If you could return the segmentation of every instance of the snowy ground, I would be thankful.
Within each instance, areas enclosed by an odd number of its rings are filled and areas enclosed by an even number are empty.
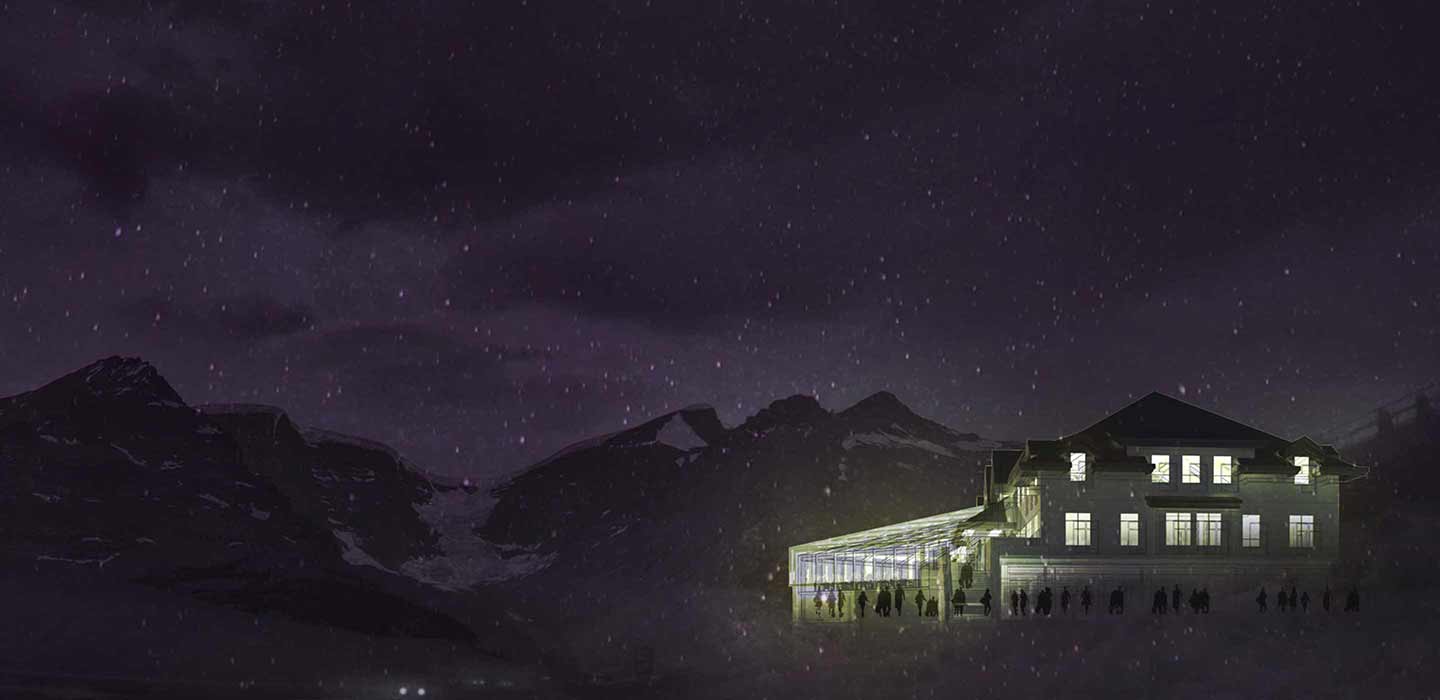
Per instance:
[[[941,626],[932,624],[794,627],[767,605],[709,595],[721,607],[695,619],[695,627],[654,640],[658,678],[653,686],[628,689],[629,697],[756,698],[953,698],[981,692],[1016,697],[1101,697],[1232,698],[1430,698],[1440,686],[1440,673],[1430,640],[1440,629],[1440,616],[1432,606],[1416,611],[1369,599],[1362,614],[1280,613],[1255,614],[1250,596],[1217,601],[1210,615],[1149,616],[1147,606],[1124,615],[990,621]],[[617,672],[624,667],[623,654],[613,658]]]

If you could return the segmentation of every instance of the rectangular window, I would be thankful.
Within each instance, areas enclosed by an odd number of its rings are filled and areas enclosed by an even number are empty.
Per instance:
[[[1233,476],[1234,462],[1233,457],[1226,455],[1218,455],[1214,457],[1213,470],[1213,482],[1216,484],[1233,484]]]
[[[1153,466],[1152,473],[1152,483],[1170,483],[1170,459],[1169,455],[1153,455],[1149,458]]]
[[[1183,483],[1201,483],[1201,474],[1200,457],[1197,455],[1184,455],[1182,458],[1182,476]]]
[[[1122,513],[1120,516],[1120,545],[1126,547],[1139,546],[1139,513]]]
[[[1071,481],[1084,481],[1086,478],[1086,454],[1082,452],[1074,452],[1070,454],[1070,462],[1071,466],[1070,473],[1070,477]]]
[[[1191,513],[1165,513],[1166,533],[1165,539],[1167,546],[1191,546]]]
[[[1311,472],[1310,457],[1298,456],[1293,458],[1294,465],[1297,469],[1294,478],[1294,484],[1306,485],[1311,483]]]
[[[1223,527],[1221,513],[1195,513],[1197,537],[1197,544],[1201,546],[1216,547],[1220,546]]]
[[[1314,548],[1314,515],[1289,515],[1289,540],[1291,548]]]
[[[1248,548],[1255,548],[1261,546],[1260,523],[1260,515],[1256,514],[1248,514],[1242,516],[1242,546]]]
[[[1091,542],[1091,513],[1074,513],[1066,512],[1065,517],[1065,534],[1067,546],[1089,546]]]

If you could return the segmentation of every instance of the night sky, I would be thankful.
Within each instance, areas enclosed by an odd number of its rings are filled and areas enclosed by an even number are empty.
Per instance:
[[[926,416],[995,438],[1043,438],[1078,429],[1150,390],[1162,390],[1287,435],[1320,431],[1440,376],[1440,49],[1423,3],[1123,2],[449,2],[11,2],[0,4],[0,394],[15,394],[109,354],[143,355],[191,402],[271,402],[300,422],[385,440],[435,471],[489,478],[511,471],[570,442],[696,402],[713,403],[729,425],[789,393],[812,393],[836,410],[886,388]]]

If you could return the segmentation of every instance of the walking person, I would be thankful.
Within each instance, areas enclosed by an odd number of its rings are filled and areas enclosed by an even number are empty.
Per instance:
[[[963,588],[957,588],[954,593],[951,600],[952,610],[952,614],[959,616],[963,616],[966,603],[966,597]]]
[[[1019,616],[1019,590],[1015,588],[1012,592],[1010,599],[1011,604],[1012,616]]]
[[[966,562],[961,566],[960,583],[960,587],[966,589],[970,588],[973,582],[973,576],[974,570],[973,566],[970,562]]]
[[[923,593],[923,590],[917,589],[914,599],[917,616],[925,616],[927,612],[926,603],[926,598]]]
[[[845,618],[846,597],[844,591],[841,590],[837,592],[837,600],[838,614],[841,619]]]
[[[1310,603],[1310,596],[1307,590],[1301,594],[1300,603],[1302,612],[1308,613],[1308,607]]]
[[[1267,593],[1264,587],[1262,586],[1256,598],[1259,613],[1263,613],[1267,611]]]
[[[836,618],[837,597],[833,589],[826,593],[826,601],[830,618]]]
[[[876,608],[876,612],[877,616],[886,617],[890,616],[891,602],[891,593],[888,586],[883,586],[877,595]]]
[[[1164,589],[1160,588],[1155,593],[1152,599],[1152,614],[1161,615],[1165,614],[1166,610],[1166,595]]]
[[[1020,611],[1022,616],[1028,616],[1029,598],[1026,590],[1021,589],[1020,594]]]
[[[983,609],[983,614],[987,617],[991,616],[992,606],[992,598],[990,590],[987,588],[984,592],[981,598],[981,602]]]
[[[1360,608],[1360,599],[1358,591],[1353,585],[1347,594],[1344,612],[1359,612]]]
[[[1200,590],[1200,594],[1201,612],[1204,614],[1208,614],[1211,608],[1210,604],[1211,600],[1207,587]]]
[[[1088,616],[1092,602],[1092,596],[1087,584],[1082,590],[1081,595],[1081,606],[1084,614]]]
[[[862,588],[859,593],[856,601],[857,605],[856,609],[857,617],[861,619],[865,618],[866,609],[868,605],[869,601],[866,590]]]
[[[903,614],[903,605],[905,601],[905,592],[902,585],[897,583],[893,597],[895,615],[900,618]]]
[[[1322,593],[1322,608],[1325,613],[1329,613],[1331,611],[1332,593],[1328,585]]]
[[[1060,603],[1063,615],[1068,615],[1068,611],[1071,599],[1071,594],[1068,590],[1068,586],[1064,586],[1060,596]]]
[[[1292,584],[1288,598],[1288,602],[1291,612],[1295,612],[1297,610],[1299,602],[1297,595],[1296,587]]]
[[[1282,586],[1276,594],[1277,607],[1278,611],[1282,613],[1286,611],[1287,602],[1287,594],[1283,586]]]
[[[1175,613],[1180,613],[1181,601],[1181,590],[1177,583],[1173,588],[1172,601],[1172,608]]]
[[[824,604],[823,595],[821,590],[818,587],[814,595],[814,606],[815,614],[817,618],[821,617],[823,604]]]

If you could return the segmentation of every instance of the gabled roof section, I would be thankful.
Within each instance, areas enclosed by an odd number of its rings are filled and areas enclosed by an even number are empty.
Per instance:
[[[1288,442],[1276,436],[1159,392],[1153,392],[1070,437],[1088,439],[1094,442],[1109,441],[1153,441],[1207,443],[1249,442],[1254,443]]]

